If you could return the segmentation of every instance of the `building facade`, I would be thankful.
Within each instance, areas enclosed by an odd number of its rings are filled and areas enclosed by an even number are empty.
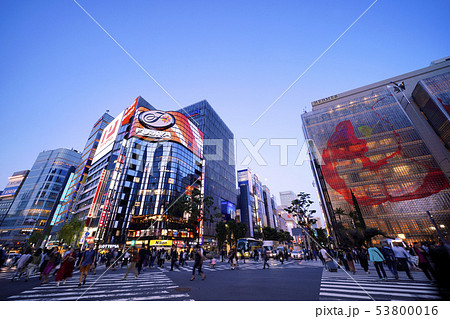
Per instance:
[[[70,170],[78,166],[81,158],[81,154],[74,150],[61,148],[54,150],[40,152],[26,179],[17,195],[16,199],[11,206],[8,213],[1,227],[1,236],[0,240],[4,243],[20,245],[26,242],[33,231],[37,231],[42,232],[47,223],[52,217],[67,182]]]
[[[257,175],[251,173],[250,169],[244,169],[237,172],[238,177],[237,216],[238,216],[237,220],[247,225],[247,236],[254,238],[263,238],[263,227],[269,227],[278,229],[279,225],[277,207],[276,202],[274,197],[270,195],[270,189],[261,183]]]
[[[179,111],[190,119],[204,134],[204,144],[205,176],[204,186],[205,188],[205,196],[212,197],[219,216],[212,223],[206,222],[204,226],[204,235],[206,240],[211,242],[215,236],[215,224],[221,220],[235,219],[236,209],[236,180],[235,157],[235,147],[234,134],[223,121],[217,113],[206,100],[204,100],[184,108]]]
[[[81,162],[69,178],[66,188],[63,193],[63,195],[51,222],[51,235],[55,236],[65,222],[70,220],[71,216],[76,213],[75,207],[78,199],[79,199],[85,184],[88,172],[91,167],[93,158],[99,143],[103,131],[106,127],[114,118],[106,112],[95,123],[90,133],[83,151],[81,155]],[[78,214],[77,218],[85,219],[84,214]],[[85,200],[84,203],[84,207],[91,204]]]
[[[450,60],[425,68],[314,102],[312,111],[302,115],[303,128],[309,147],[309,153],[327,228],[333,231],[336,227],[335,209],[342,208],[347,214],[354,209],[353,193],[361,209],[366,225],[383,231],[387,236],[404,238],[407,242],[437,240],[437,233],[427,214],[431,213],[439,226],[445,233],[450,225],[449,151],[446,147],[448,132],[448,110],[450,87]],[[348,227],[352,227],[349,218],[343,218]]]
[[[14,172],[10,178],[9,176],[9,181],[5,188],[0,195],[0,226],[2,225],[3,221],[7,215],[9,209],[16,198],[16,196],[20,190],[27,176],[28,176],[29,170]]]

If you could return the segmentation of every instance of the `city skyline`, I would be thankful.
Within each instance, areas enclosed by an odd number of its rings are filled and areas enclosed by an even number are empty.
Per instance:
[[[288,190],[309,192],[315,202],[315,209],[319,210],[316,189],[312,186],[313,178],[308,161],[300,166],[293,165],[304,142],[300,118],[304,110],[310,111],[312,101],[427,66],[431,61],[448,56],[449,44],[442,41],[448,22],[444,19],[450,5],[444,1],[433,2],[433,6],[418,1],[391,3],[378,1],[356,25],[279,101],[255,125],[251,125],[258,117],[326,47],[332,43],[373,1],[349,1],[341,5],[326,1],[315,4],[273,4],[252,2],[244,4],[212,4],[205,2],[168,4],[139,2],[133,8],[117,1],[93,3],[79,1],[81,5],[184,107],[205,99],[213,106],[238,139],[236,170],[249,168],[262,179],[279,201],[279,192]],[[5,187],[12,172],[29,169],[39,152],[60,147],[82,150],[92,124],[107,108],[112,116],[116,116],[138,96],[142,96],[158,109],[167,110],[180,108],[74,3],[69,1],[53,3],[2,4],[0,36],[6,48],[0,65],[5,71],[1,77],[0,102],[3,106],[3,117],[9,119],[2,127],[1,143],[8,151],[1,155],[0,190]],[[297,139],[298,145],[289,147],[289,165],[280,165],[279,147],[266,140],[260,152],[268,166],[259,166],[253,161],[247,165],[240,165],[249,153],[241,141],[246,138],[254,146],[260,138]],[[403,27],[412,19],[423,21],[419,26]],[[149,19],[134,19],[140,12]]]

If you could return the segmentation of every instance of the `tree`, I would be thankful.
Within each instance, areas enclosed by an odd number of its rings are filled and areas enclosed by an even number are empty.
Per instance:
[[[227,238],[227,230],[226,223],[222,221],[216,224],[216,236],[218,244],[218,248],[221,249]]]
[[[277,240],[281,242],[285,242],[287,243],[293,240],[293,237],[289,234],[291,233],[281,230],[280,229],[277,233]]]
[[[58,233],[58,238],[61,242],[62,241],[68,245],[72,245],[74,241],[74,237],[79,234],[80,231],[82,231],[83,221],[82,221],[77,218],[72,218],[69,222],[64,224],[61,229]]]
[[[294,220],[296,221],[297,225],[301,227],[309,236],[305,235],[307,248],[311,247],[310,236],[314,236],[312,227],[317,221],[313,216],[316,212],[315,210],[311,210],[310,207],[313,202],[310,198],[310,194],[304,192],[300,192],[297,196],[297,198],[292,201],[290,206],[284,209],[287,212],[294,216]]]
[[[278,240],[279,235],[278,234],[277,230],[274,228],[269,227],[267,226],[268,227],[263,227],[263,236],[264,240]]]
[[[203,195],[199,189],[193,188],[191,194],[184,194],[171,205],[167,212],[169,216],[180,218],[187,218],[187,220],[193,229],[194,239],[199,239],[198,229],[202,221],[203,222],[213,222],[215,218],[219,218],[220,214],[216,213],[217,207],[214,206],[214,201],[212,197]]]
[[[36,245],[40,243],[44,238],[44,235],[39,231],[34,231],[29,238],[28,243],[29,245],[36,244]]]
[[[355,211],[352,211],[347,214],[345,212],[342,208],[337,208],[334,214],[339,216],[339,222],[337,222],[337,227],[336,232],[339,236],[343,246],[348,247],[361,246],[366,244],[371,241],[373,237],[380,235],[385,236],[383,232],[376,228],[367,228],[362,216]],[[351,218],[353,226],[353,228],[347,228],[341,218],[341,216],[347,216]]]

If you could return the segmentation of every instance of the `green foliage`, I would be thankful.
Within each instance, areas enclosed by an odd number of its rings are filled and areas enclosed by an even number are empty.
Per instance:
[[[312,216],[317,212],[314,210],[310,210],[310,207],[313,202],[310,198],[310,194],[305,193],[301,191],[297,196],[297,198],[293,200],[290,206],[284,209],[287,212],[294,216],[299,226],[309,228],[318,221]]]
[[[263,236],[264,240],[274,240],[278,241],[279,240],[279,236],[278,231],[274,228],[269,227],[267,226],[268,227],[263,227]]]
[[[222,221],[216,224],[216,236],[218,244],[218,247],[221,248],[225,242],[227,238],[227,230],[226,223]]]
[[[44,234],[43,236],[42,232],[36,231],[34,231],[29,238],[28,243],[29,245],[33,244],[37,244],[43,240],[44,238]]]
[[[343,247],[347,247],[362,246],[370,242],[373,237],[380,235],[385,237],[384,233],[378,229],[374,228],[367,228],[364,221],[361,221],[362,217],[357,212],[353,211],[347,215],[343,209],[337,208],[335,211],[335,215],[339,216],[339,220],[337,223],[337,227],[336,232],[340,239],[341,243]],[[353,228],[350,229],[346,227],[342,221],[341,216],[348,216],[352,219]]]
[[[234,220],[230,220],[226,223],[220,222],[216,224],[216,239],[217,237],[219,247],[221,247],[225,241],[236,244],[238,239],[246,236],[247,230],[247,225],[243,223],[237,222]]]
[[[58,234],[58,239],[68,245],[72,245],[74,241],[75,236],[79,234],[82,230],[82,228],[84,224],[85,223],[77,218],[72,218],[69,222],[64,224]]]
[[[281,230],[280,229],[277,233],[277,239],[278,241],[287,243],[293,240],[293,237],[289,234],[291,233]]]
[[[324,228],[317,228],[316,230],[317,234],[316,239],[321,246],[326,246],[328,242],[328,239],[326,231]]]

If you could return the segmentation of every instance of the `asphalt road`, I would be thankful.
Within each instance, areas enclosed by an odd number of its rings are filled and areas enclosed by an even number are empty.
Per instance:
[[[219,262],[214,269],[209,263],[204,263],[205,281],[197,274],[194,281],[190,281],[193,262],[189,261],[188,266],[170,271],[170,264],[166,263],[164,268],[154,268],[141,273],[137,279],[132,273],[123,281],[125,268],[104,273],[105,266],[100,266],[97,271],[97,275],[89,274],[86,285],[78,288],[79,272],[75,271],[73,277],[64,285],[57,287],[53,276],[46,285],[41,285],[36,275],[25,283],[23,279],[11,283],[12,271],[4,268],[0,269],[0,300],[70,301],[75,300],[113,300],[204,301],[327,301],[376,300],[380,301],[395,300],[421,300],[428,301],[440,299],[436,286],[428,281],[420,270],[413,272],[414,282],[407,278],[405,272],[400,272],[400,280],[395,280],[388,272],[389,280],[381,282],[372,266],[370,274],[366,274],[358,264],[356,274],[349,274],[340,268],[336,274],[324,270],[320,262],[303,262],[291,260],[282,264],[275,260],[270,260],[270,269],[262,269],[263,262],[247,261],[244,265],[241,261],[239,268],[233,271],[229,264]]]

